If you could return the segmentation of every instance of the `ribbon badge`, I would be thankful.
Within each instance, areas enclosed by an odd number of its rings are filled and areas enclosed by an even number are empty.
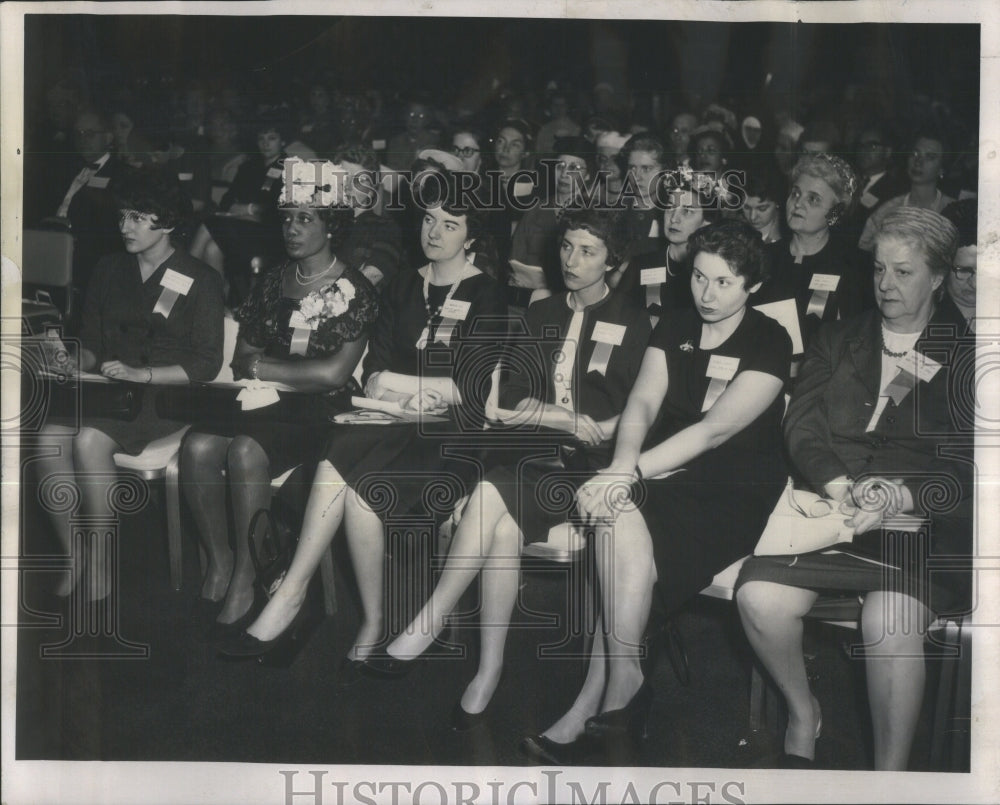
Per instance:
[[[163,288],[152,313],[161,315],[164,319],[168,318],[179,296],[186,296],[194,282],[193,278],[182,274],[172,269],[167,269],[159,283]]]
[[[809,290],[813,291],[807,306],[806,315],[814,315],[822,319],[830,294],[837,289],[840,278],[837,274],[813,274],[809,286]]]
[[[440,313],[442,320],[435,330],[434,342],[449,346],[458,322],[466,320],[471,304],[471,302],[452,299],[447,299],[442,307]],[[427,327],[421,339],[426,339]]]
[[[289,326],[292,331],[289,354],[306,356],[310,337],[316,325],[310,323],[305,317],[301,310],[294,310],[289,317]]]
[[[648,310],[656,305],[658,313],[661,300],[661,288],[667,281],[667,268],[665,265],[657,267],[641,269],[640,274],[640,284],[645,287],[645,304]]]
[[[587,369],[587,373],[595,371],[602,376],[606,375],[613,348],[621,345],[626,331],[626,326],[600,321],[596,321],[591,338],[596,344]]]
[[[915,351],[914,351],[897,365],[899,371],[886,388],[884,394],[890,398],[895,406],[899,406],[909,393],[920,381],[929,382],[941,368],[941,364],[935,360]]]
[[[705,375],[711,379],[700,411],[705,412],[711,409],[724,392],[730,380],[736,375],[740,362],[739,358],[712,354]]]

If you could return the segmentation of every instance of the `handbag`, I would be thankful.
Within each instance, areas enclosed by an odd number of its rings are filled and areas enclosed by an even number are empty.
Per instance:
[[[755,556],[791,555],[817,551],[839,544],[852,542],[854,537],[853,528],[844,523],[852,514],[843,510],[840,504],[811,492],[795,489],[790,479],[779,499],[753,552]]]
[[[263,601],[269,600],[277,590],[286,574],[297,547],[301,518],[293,506],[279,497],[275,497],[269,507],[259,509],[251,519],[247,536],[249,552],[255,573],[255,589]]]

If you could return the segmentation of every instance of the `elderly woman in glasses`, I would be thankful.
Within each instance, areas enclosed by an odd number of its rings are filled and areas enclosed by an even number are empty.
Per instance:
[[[947,281],[947,299],[957,307],[962,316],[968,323],[970,330],[975,330],[976,300],[977,262],[978,204],[976,199],[965,199],[951,204],[943,211],[942,215],[954,224],[958,232],[958,247],[953,265]]]
[[[935,614],[966,611],[970,596],[971,574],[959,568],[951,572],[932,572],[934,557],[970,557],[972,545],[971,464],[946,446],[961,435],[963,418],[973,414],[972,372],[958,371],[970,358],[956,338],[966,325],[950,306],[941,305],[947,276],[955,263],[956,228],[933,211],[904,206],[884,217],[875,242],[874,291],[878,308],[820,329],[807,355],[784,422],[787,449],[796,468],[815,492],[845,507],[845,526],[853,531],[853,542],[834,545],[834,551],[790,556],[753,557],[744,564],[738,582],[737,601],[749,641],[786,698],[789,716],[784,742],[787,766],[804,767],[812,763],[821,726],[820,702],[810,692],[802,651],[803,618],[822,592],[841,592],[850,597],[864,596],[861,619],[874,741],[874,766],[881,770],[906,770],[921,705],[924,682],[923,642]],[[914,533],[895,526],[899,514],[917,514],[924,524]]]

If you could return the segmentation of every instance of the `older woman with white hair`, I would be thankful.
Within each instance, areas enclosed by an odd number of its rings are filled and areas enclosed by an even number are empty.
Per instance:
[[[924,684],[923,640],[935,614],[967,611],[972,574],[960,570],[930,573],[933,557],[971,556],[972,463],[947,456],[946,446],[960,435],[963,414],[971,417],[972,379],[941,366],[942,354],[951,368],[963,363],[957,336],[965,327],[953,307],[940,304],[956,250],[956,227],[937,213],[910,207],[897,209],[884,219],[875,244],[874,290],[878,309],[820,329],[807,355],[784,421],[789,458],[811,488],[844,514],[844,524],[854,537],[826,552],[752,558],[744,564],[737,585],[737,601],[749,641],[786,698],[789,714],[784,743],[786,767],[812,766],[821,726],[820,702],[811,694],[802,652],[803,618],[823,591],[864,597],[861,620],[874,741],[874,766],[881,770],[905,770],[920,711]],[[895,527],[892,521],[899,514],[917,514],[929,527],[913,533]]]

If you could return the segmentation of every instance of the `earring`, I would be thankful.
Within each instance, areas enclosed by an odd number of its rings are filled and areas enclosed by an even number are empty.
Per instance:
[[[327,239],[332,239],[332,233],[327,233],[326,236]]]

